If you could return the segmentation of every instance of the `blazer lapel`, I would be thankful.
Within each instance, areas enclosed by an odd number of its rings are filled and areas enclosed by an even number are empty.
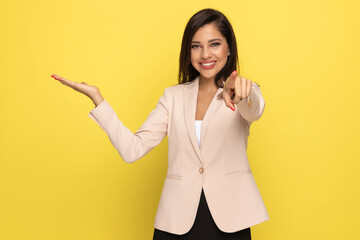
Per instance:
[[[218,88],[218,89],[213,98],[204,116],[201,127],[200,149],[202,145],[203,147],[204,140],[206,136],[206,131],[210,121],[212,117],[221,104],[225,104],[222,98],[222,96],[223,88]]]
[[[200,161],[202,161],[201,152],[197,141],[195,127],[195,121],[197,102],[199,86],[199,76],[194,81],[184,88],[184,115],[186,126],[188,132],[189,138],[198,157]],[[219,87],[211,102],[204,116],[201,129],[201,133],[200,146],[203,144],[205,137],[207,127],[210,120],[216,110],[220,105],[223,101],[221,96],[223,89]]]

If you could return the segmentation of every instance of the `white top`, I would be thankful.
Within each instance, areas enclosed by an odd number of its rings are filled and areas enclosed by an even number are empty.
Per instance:
[[[199,148],[200,146],[200,140],[201,130],[202,120],[195,120],[196,134],[198,142]]]

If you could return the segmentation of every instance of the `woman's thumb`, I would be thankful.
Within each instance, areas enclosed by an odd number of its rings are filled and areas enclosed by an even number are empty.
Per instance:
[[[230,76],[231,79],[235,79],[237,75],[237,71],[235,69]]]

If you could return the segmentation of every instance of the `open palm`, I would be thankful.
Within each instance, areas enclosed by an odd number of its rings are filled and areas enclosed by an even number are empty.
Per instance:
[[[51,77],[52,77],[62,83],[62,84],[72,88],[77,91],[87,96],[92,100],[93,100],[96,106],[102,102],[104,100],[103,99],[98,88],[99,87],[97,87],[93,85],[88,85],[88,84],[84,82],[78,83],[80,82],[74,82],[67,79],[61,77],[55,74],[52,74]]]

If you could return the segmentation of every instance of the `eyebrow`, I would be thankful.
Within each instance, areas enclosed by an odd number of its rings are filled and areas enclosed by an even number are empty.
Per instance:
[[[212,39],[208,41],[210,43],[216,41],[223,41],[221,39],[217,38],[216,39]],[[192,41],[192,43],[200,43],[200,41]]]

